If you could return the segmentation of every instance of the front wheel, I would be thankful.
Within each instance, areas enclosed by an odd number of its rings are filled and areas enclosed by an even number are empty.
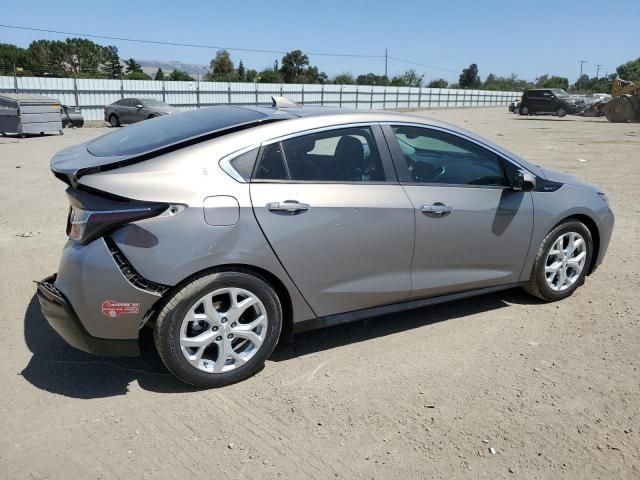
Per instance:
[[[584,282],[586,274],[591,264],[593,253],[593,241],[590,231],[582,222],[575,220],[569,220],[555,227],[545,238],[542,242],[536,257],[528,284],[524,287],[527,292],[545,301],[557,301],[568,297]]]
[[[115,128],[120,126],[120,122],[118,117],[114,114],[111,114],[109,117],[109,122],[111,127]]]
[[[529,114],[529,110],[528,107],[524,106],[521,106],[519,110],[519,114],[522,115],[527,115]]]
[[[282,308],[277,295],[271,286],[262,279],[252,274],[236,271],[227,271],[199,276],[178,290],[166,303],[159,313],[154,332],[155,343],[160,356],[167,367],[174,375],[184,382],[197,387],[218,387],[244,380],[259,371],[276,346],[282,326]]]

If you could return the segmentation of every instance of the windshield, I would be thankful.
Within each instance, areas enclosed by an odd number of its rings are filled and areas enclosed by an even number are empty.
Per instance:
[[[170,106],[161,101],[153,99],[141,99],[142,102],[145,106],[150,107],[168,107]]]
[[[568,97],[569,95],[567,92],[561,89],[553,89],[552,91],[556,97]]]
[[[87,145],[87,149],[92,155],[100,157],[134,155],[148,152],[180,142],[232,127],[261,121],[268,118],[266,114],[254,110],[230,106],[216,106],[203,108],[180,113],[173,115],[167,115],[159,117],[152,122],[148,121],[136,123],[109,133],[92,141]]]

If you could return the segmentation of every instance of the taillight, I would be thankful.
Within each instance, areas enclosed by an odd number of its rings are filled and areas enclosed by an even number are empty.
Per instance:
[[[165,204],[114,200],[97,196],[68,188],[67,192],[71,205],[67,225],[67,234],[72,241],[81,244],[86,244],[125,224],[159,215],[169,207]]]

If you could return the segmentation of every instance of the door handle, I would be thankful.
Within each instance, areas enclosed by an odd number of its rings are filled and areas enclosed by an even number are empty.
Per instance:
[[[421,212],[428,216],[441,217],[445,216],[449,214],[453,211],[453,208],[440,202],[436,202],[431,205],[425,205],[421,207]]]
[[[271,202],[266,205],[266,208],[273,213],[294,215],[308,211],[310,209],[310,205],[299,202],[295,200],[287,200],[282,202]]]

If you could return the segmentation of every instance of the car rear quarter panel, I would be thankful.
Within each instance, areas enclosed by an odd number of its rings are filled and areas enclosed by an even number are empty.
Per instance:
[[[315,316],[277,259],[255,219],[249,194],[249,184],[237,182],[219,169],[218,162],[221,157],[245,144],[246,140],[238,144],[223,142],[206,142],[123,168],[82,177],[82,184],[118,195],[139,200],[158,201],[180,206],[181,211],[175,215],[156,217],[127,225],[110,235],[138,273],[147,279],[165,285],[174,286],[196,273],[216,267],[238,264],[265,270],[275,276],[286,288],[291,298],[294,320],[304,320]],[[234,197],[240,210],[237,222],[227,226],[229,215],[227,207],[222,206],[220,226],[213,226],[216,216],[215,209],[207,208],[206,212],[208,224],[205,220],[205,199],[212,197]]]

